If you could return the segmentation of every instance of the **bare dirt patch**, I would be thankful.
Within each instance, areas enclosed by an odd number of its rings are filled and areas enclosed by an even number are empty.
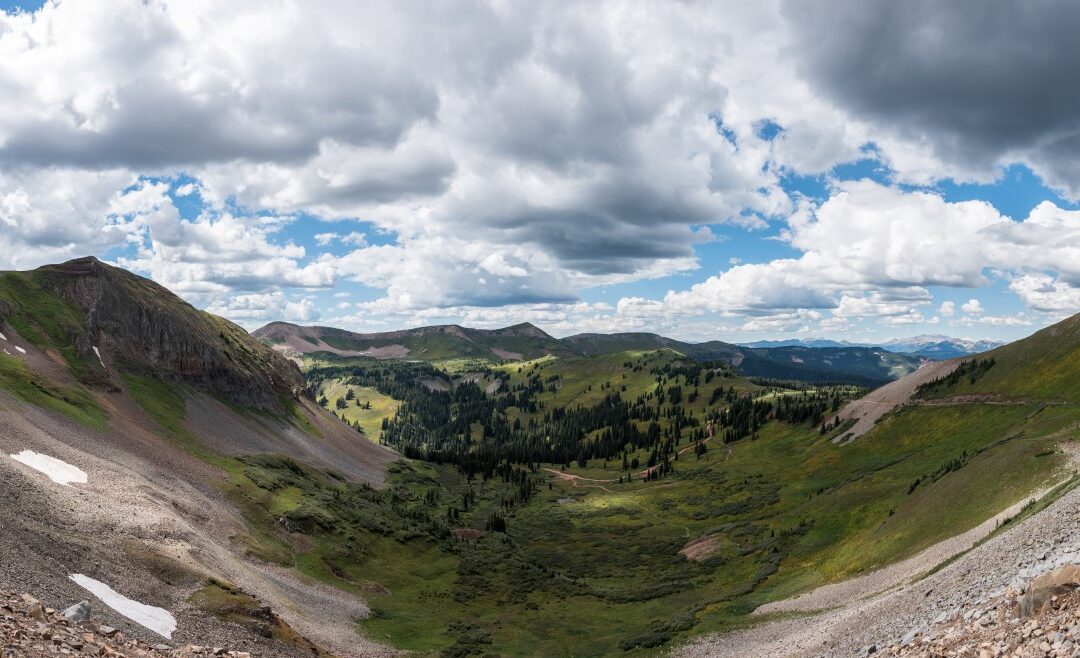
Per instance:
[[[457,539],[464,540],[474,540],[478,539],[486,534],[484,531],[472,528],[455,528],[451,530],[451,534]]]
[[[357,354],[371,357],[380,360],[405,359],[410,355],[410,349],[403,345],[396,344],[376,347],[372,347],[357,353]]]
[[[678,553],[693,561],[703,561],[715,553],[718,548],[719,541],[717,535],[704,535],[687,543]]]

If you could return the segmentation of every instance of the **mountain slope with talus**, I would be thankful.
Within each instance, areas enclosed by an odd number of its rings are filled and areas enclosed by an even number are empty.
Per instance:
[[[304,539],[290,528],[313,517],[314,511],[290,504],[287,490],[279,503],[270,491],[281,473],[305,473],[329,490],[378,492],[398,454],[379,446],[308,399],[303,378],[296,366],[231,322],[196,309],[153,282],[88,257],[27,272],[0,272],[0,533],[0,589],[32,592],[47,605],[60,610],[82,599],[92,600],[95,619],[146,641],[226,646],[269,657],[310,655],[321,647],[337,657],[393,654],[356,631],[355,620],[368,614],[365,602],[352,594],[310,581],[294,571],[293,546]],[[87,578],[175,620],[176,629],[169,638],[133,619],[81,585]]]
[[[921,435],[932,437],[934,447],[952,446],[954,458],[910,481],[906,504],[892,508],[878,524],[870,524],[843,552],[848,559],[884,544],[884,531],[896,517],[921,507],[922,524],[937,524],[961,510],[983,507],[983,523],[956,527],[956,532],[904,559],[763,604],[756,610],[760,621],[749,629],[700,638],[678,649],[680,656],[784,655],[797,657],[866,655],[870,646],[880,655],[946,655],[946,647],[959,655],[975,646],[1000,655],[1054,655],[1055,647],[1031,640],[1033,629],[1054,628],[1024,604],[1060,595],[1063,611],[1072,600],[1071,588],[1056,590],[1045,585],[1080,562],[1076,509],[1080,496],[1080,374],[1080,317],[1076,315],[1010,344],[984,352],[935,363],[846,405],[837,416],[842,423],[833,440],[837,452],[885,450],[890,443]],[[958,438],[968,432],[982,432],[981,448],[958,451]],[[1002,503],[986,507],[987,496],[998,496]],[[919,452],[900,452],[903,459],[915,458]],[[823,572],[836,565],[816,564]]]

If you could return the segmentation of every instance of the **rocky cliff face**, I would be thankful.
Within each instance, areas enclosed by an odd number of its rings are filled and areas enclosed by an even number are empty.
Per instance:
[[[243,406],[272,411],[283,411],[288,397],[296,397],[305,385],[297,367],[254,339],[238,325],[196,309],[156,283],[89,257],[57,265],[46,266],[30,272],[5,274],[0,292],[0,319],[8,318],[12,325],[34,335],[24,338],[59,350],[68,360],[81,362],[85,368],[72,367],[82,379],[94,383],[109,375],[100,367],[95,347],[120,371],[185,383]]]

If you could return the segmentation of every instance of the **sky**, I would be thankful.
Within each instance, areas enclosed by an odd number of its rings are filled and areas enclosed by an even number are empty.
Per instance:
[[[0,269],[27,269],[89,254],[152,278],[194,304],[253,329],[275,319],[372,332],[444,322],[491,328],[529,321],[559,337],[580,332],[652,331],[687,340],[753,341],[797,336],[872,342],[927,333],[1005,340],[1017,339],[1080,310],[1080,88],[1070,83],[1080,59],[1080,5],[1071,2],[986,0],[974,14],[958,4],[919,0],[763,0],[755,2],[437,0],[378,2],[263,0],[61,0],[0,2]]]

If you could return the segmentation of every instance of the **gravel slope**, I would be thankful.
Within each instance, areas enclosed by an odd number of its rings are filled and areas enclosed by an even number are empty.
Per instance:
[[[309,655],[290,645],[262,638],[251,630],[210,617],[193,608],[186,600],[207,575],[229,580],[270,607],[291,626],[343,658],[388,654],[381,646],[357,634],[355,620],[367,613],[363,602],[341,591],[305,584],[285,570],[274,570],[244,557],[244,527],[237,511],[211,484],[223,476],[213,468],[174,449],[151,432],[137,415],[127,415],[122,396],[111,396],[115,421],[108,432],[95,432],[0,393],[0,590],[32,592],[47,605],[61,610],[89,595],[67,578],[73,573],[82,573],[106,583],[127,597],[171,611],[179,621],[173,642],[226,646],[268,657]],[[7,456],[25,449],[46,453],[84,470],[89,482],[65,487]],[[155,644],[162,639],[98,604],[98,619],[132,636]]]
[[[962,359],[927,363],[914,372],[872,391],[865,396],[846,405],[838,414],[842,423],[855,418],[855,423],[851,429],[833,440],[837,443],[845,443],[855,440],[870,430],[881,417],[898,406],[908,401],[920,385],[949,374],[961,363]]]
[[[257,416],[240,416],[224,404],[205,395],[195,395],[187,399],[187,427],[213,451],[226,455],[285,454],[317,468],[334,469],[349,479],[378,486],[383,483],[386,467],[401,457],[394,451],[374,443],[359,433],[318,409],[313,402],[303,400],[298,412],[306,415],[322,436],[312,436],[293,426]]]

